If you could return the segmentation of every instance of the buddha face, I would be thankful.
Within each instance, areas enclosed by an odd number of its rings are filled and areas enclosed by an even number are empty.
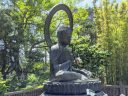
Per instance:
[[[65,32],[65,36],[64,34],[63,38],[61,38],[61,43],[65,45],[69,45],[71,40],[71,36],[70,32]]]
[[[58,40],[60,44],[65,45],[69,45],[71,40],[71,31],[67,29],[60,31],[57,32],[57,34]]]

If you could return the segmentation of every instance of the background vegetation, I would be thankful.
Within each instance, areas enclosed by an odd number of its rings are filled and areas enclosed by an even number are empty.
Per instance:
[[[0,2],[0,72],[0,94],[7,92],[19,90],[26,90],[34,88],[43,87],[42,83],[49,79],[49,67],[48,48],[46,43],[44,39],[44,22],[48,13],[53,6],[61,2],[69,6],[73,14],[74,18],[74,28],[72,38],[72,42],[70,46],[75,57],[80,57],[82,61],[81,61],[79,65],[74,67],[84,68],[93,72],[93,78],[100,78],[104,84],[118,84],[122,82],[124,84],[128,84],[128,51],[127,52],[128,46],[128,2],[124,0],[119,3],[116,3],[116,0],[111,1],[107,0],[93,0],[93,7],[83,6],[85,7],[78,6],[79,3],[84,1],[82,0],[4,0]],[[52,41],[56,42],[56,29],[62,24],[68,24],[69,22],[66,13],[60,11],[54,16],[50,27]],[[97,5],[97,2],[101,3]]]

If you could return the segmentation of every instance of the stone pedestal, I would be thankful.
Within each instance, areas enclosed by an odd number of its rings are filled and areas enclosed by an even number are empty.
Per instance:
[[[87,94],[83,95],[55,95],[47,94],[44,93],[40,95],[43,96],[91,96],[89,95],[85,95]]]
[[[44,84],[44,93],[40,96],[66,96],[64,95],[69,96],[87,96],[87,89],[90,89],[94,91],[92,92],[100,92],[102,87],[101,84],[101,82],[99,81],[77,81],[73,82],[48,82]]]

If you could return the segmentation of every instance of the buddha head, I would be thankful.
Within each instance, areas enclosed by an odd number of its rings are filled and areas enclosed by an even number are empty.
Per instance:
[[[64,45],[69,45],[71,40],[71,31],[70,27],[63,25],[64,26],[60,26],[57,31],[57,35],[59,44]]]

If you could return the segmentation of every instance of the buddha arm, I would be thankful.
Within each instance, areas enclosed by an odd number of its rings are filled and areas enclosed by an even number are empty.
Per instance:
[[[50,59],[51,57],[51,62],[53,69],[55,73],[60,70],[64,70],[65,71],[69,69],[71,64],[70,65],[71,61],[69,60],[68,60],[65,62],[61,64],[58,63],[58,61],[59,55],[58,57],[59,53],[58,52],[54,50],[55,51],[51,51],[50,57],[51,55]]]
[[[70,60],[67,61],[61,64],[54,64],[53,66],[56,71],[63,70],[63,71],[67,71],[70,67],[70,62],[71,64]]]

